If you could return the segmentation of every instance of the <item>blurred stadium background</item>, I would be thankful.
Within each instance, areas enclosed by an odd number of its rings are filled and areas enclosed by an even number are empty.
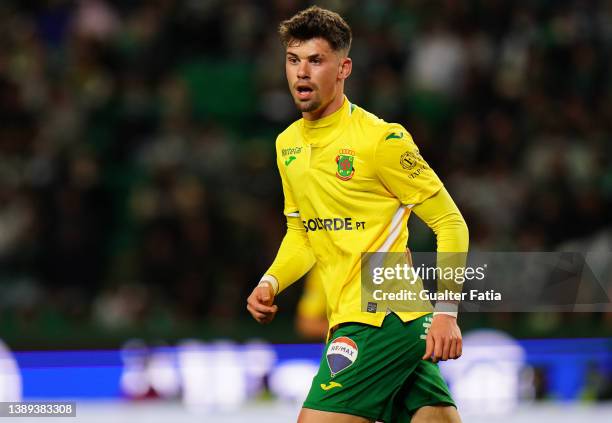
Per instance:
[[[77,399],[79,421],[249,421],[284,422],[293,420],[323,346],[302,343],[294,328],[294,314],[302,284],[293,285],[279,300],[281,313],[273,324],[262,328],[248,318],[244,299],[273,258],[283,233],[282,195],[274,161],[274,136],[298,117],[285,86],[282,51],[275,30],[279,22],[311,3],[302,1],[233,1],[5,0],[0,3],[0,288],[0,399]],[[387,120],[403,123],[453,194],[471,230],[471,248],[490,251],[612,251],[612,1],[558,0],[506,1],[340,0],[317,2],[341,13],[353,28],[353,72],[347,88],[349,99]],[[612,419],[612,311],[607,313],[471,314],[460,317],[466,340],[466,356],[442,369],[461,398],[466,422],[495,421],[579,421]],[[415,252],[434,249],[433,235],[413,217],[410,246]]]

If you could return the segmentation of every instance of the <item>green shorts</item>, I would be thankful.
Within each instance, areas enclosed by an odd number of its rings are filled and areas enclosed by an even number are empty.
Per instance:
[[[395,423],[409,422],[412,414],[421,407],[428,405],[455,405],[450,395],[447,385],[441,375],[437,364],[422,359],[425,349],[425,337],[432,318],[430,314],[404,324],[395,314],[388,314],[380,328],[358,323],[345,324],[334,332],[325,349],[318,372],[314,379],[303,408],[348,414]]]

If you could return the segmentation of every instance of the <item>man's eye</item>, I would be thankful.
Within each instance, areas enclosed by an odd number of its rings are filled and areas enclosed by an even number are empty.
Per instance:
[[[316,64],[320,64],[321,62],[321,60],[319,59],[313,59],[312,58],[311,63]]]
[[[293,64],[297,63],[297,59],[295,58],[288,58],[288,62],[292,64]]]

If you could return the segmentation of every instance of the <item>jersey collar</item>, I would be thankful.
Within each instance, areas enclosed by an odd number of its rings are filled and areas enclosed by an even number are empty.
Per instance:
[[[345,95],[343,105],[335,112],[323,118],[312,121],[301,119],[301,127],[305,142],[313,146],[323,146],[335,139],[344,128],[354,108]]]

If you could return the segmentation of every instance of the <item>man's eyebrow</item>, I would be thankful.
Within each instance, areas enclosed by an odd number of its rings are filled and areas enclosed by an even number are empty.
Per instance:
[[[307,59],[311,60],[314,59],[321,58],[325,57],[325,54],[321,53],[315,53],[308,56],[307,55]],[[290,52],[286,52],[286,55],[289,56],[297,58],[299,58],[299,57],[296,53]]]
[[[309,60],[321,58],[325,55],[320,53],[314,53],[316,54],[309,55],[308,58],[309,59],[311,59]]]

